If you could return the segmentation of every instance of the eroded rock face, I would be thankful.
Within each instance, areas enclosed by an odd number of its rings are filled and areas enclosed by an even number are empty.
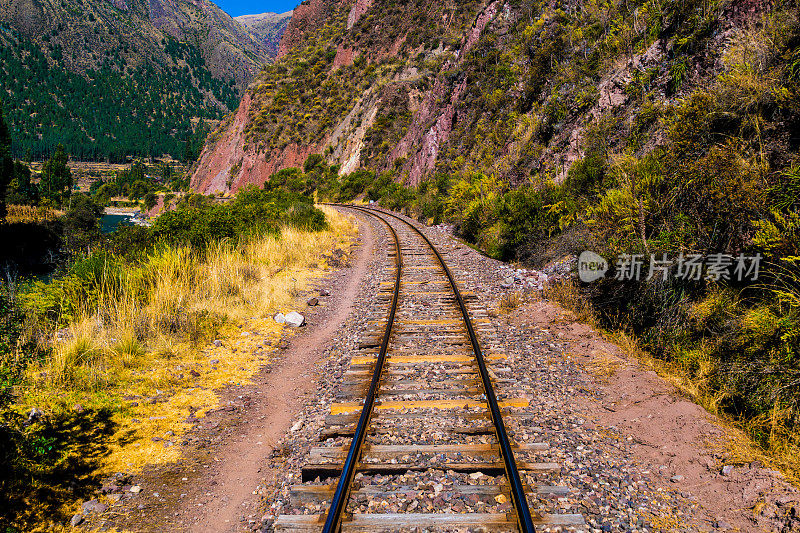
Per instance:
[[[442,78],[438,77],[432,89],[427,93],[423,102],[405,136],[389,156],[389,163],[406,156],[408,160],[403,169],[408,172],[409,179],[408,184],[417,185],[425,174],[433,170],[438,157],[441,146],[448,141],[452,130],[457,107],[466,89],[466,78],[451,91]],[[460,64],[477,41],[488,24],[497,15],[498,3],[493,1],[478,16],[469,32],[464,36],[460,50],[455,60],[448,62],[442,70],[449,70]],[[446,98],[449,91],[450,97]]]
[[[247,92],[234,116],[223,122],[213,134],[217,139],[213,144],[207,145],[200,157],[193,173],[190,184],[192,190],[204,194],[224,192],[235,192],[250,184],[262,186],[270,175],[280,169],[295,166],[301,166],[307,157],[319,149],[318,145],[304,146],[290,145],[282,150],[274,150],[268,153],[258,151],[256,146],[246,144],[245,131],[252,101],[251,95]]]
[[[321,143],[303,146],[292,144],[282,149],[277,149],[267,152],[258,151],[254,146],[248,146],[244,139],[244,129],[251,98],[247,94],[233,119],[222,123],[217,131],[219,138],[214,144],[205,147],[192,174],[190,185],[192,191],[203,194],[234,193],[248,185],[262,186],[272,174],[282,169],[292,167],[301,167],[309,155],[320,152],[324,147]]]
[[[242,101],[235,115],[222,124],[202,153],[191,180],[192,190],[203,193],[235,192],[248,184],[262,185],[272,173],[284,168],[301,165],[311,153],[320,153],[330,146],[328,161],[340,165],[340,173],[352,172],[363,164],[364,139],[380,113],[385,91],[368,89],[364,94],[356,95],[358,101],[347,115],[338,118],[318,142],[305,145],[292,144],[280,149],[261,151],[245,140],[246,123],[256,110],[252,108],[255,89],[251,89]],[[448,86],[448,81],[437,78],[433,86],[421,92],[417,89],[401,87],[414,93],[409,111],[414,112],[413,120],[396,145],[377,165],[389,167],[399,158],[408,158],[403,170],[408,172],[410,184],[415,184],[434,168],[442,146],[450,137],[458,106],[466,90],[466,80],[461,80],[454,89]],[[303,43],[308,34],[319,29],[344,2],[338,0],[311,0],[296,8],[281,41],[278,58],[285,56],[290,49]],[[376,49],[360,50],[348,41],[337,43],[332,69],[351,66],[358,55],[368,53],[371,62],[400,54],[408,35],[401,34]],[[456,54],[444,64],[443,69],[455,68],[478,40],[482,32],[498,12],[497,2],[492,2],[478,14],[468,31],[463,35]],[[375,0],[358,0],[349,7],[346,28],[352,28],[372,7]],[[410,83],[419,78],[417,68],[410,66],[397,74],[395,81],[402,85],[407,78]],[[432,53],[434,57],[445,52],[441,47]]]
[[[366,13],[373,4],[373,0],[356,0],[356,1],[350,12],[348,16],[347,27],[348,30],[351,29],[360,18],[360,17]]]
[[[207,145],[203,150],[191,179],[190,185],[192,190],[205,194],[226,190],[230,172],[236,162],[244,158],[244,132],[251,104],[251,97],[248,91],[243,98],[234,116],[220,124],[213,135],[218,135],[218,140],[212,145]]]
[[[668,84],[667,62],[673,43],[657,38],[646,49],[620,55],[605,63],[581,91],[568,83],[554,92],[546,83],[555,77],[544,67],[528,64],[538,52],[552,65],[552,53],[544,44],[554,41],[547,24],[560,27],[556,22],[546,22],[541,34],[531,18],[532,39],[525,43],[512,38],[520,20],[531,15],[499,0],[486,0],[465,10],[445,0],[445,8],[428,19],[411,5],[398,8],[381,0],[308,0],[298,7],[283,37],[279,57],[285,58],[285,74],[267,73],[262,93],[256,86],[244,100],[238,114],[221,128],[203,155],[191,184],[198,192],[235,191],[248,183],[261,184],[274,172],[289,166],[300,166],[310,153],[324,153],[327,163],[339,165],[340,175],[363,167],[378,172],[393,170],[396,179],[415,186],[438,169],[453,171],[458,166],[492,174],[514,187],[537,175],[547,175],[556,182],[564,180],[573,164],[584,157],[588,132],[607,117],[615,116],[621,123],[630,124],[639,113],[638,99],[629,97],[630,85],[645,73],[656,91]],[[305,76],[285,94],[302,95],[300,104],[273,101],[269,90],[279,81],[292,85],[292,70],[307,68],[319,50],[325,50],[325,64],[313,78]],[[520,68],[502,87],[493,90],[494,76],[482,61],[493,49],[514,57],[509,64]],[[749,0],[720,19],[719,29],[729,28],[741,13],[750,17],[768,8],[768,0]],[[267,124],[259,129],[263,142],[280,148],[260,151],[246,144],[242,133],[250,116]],[[271,105],[287,110],[280,122],[262,112]],[[338,32],[328,40],[310,39],[326,25]],[[687,87],[704,76],[697,65],[689,66]],[[662,142],[664,133],[656,129],[648,138],[648,149]],[[725,48],[724,30],[713,38],[714,48]],[[396,91],[405,95],[402,105],[390,101]],[[494,112],[487,109],[490,101],[503,102]],[[358,83],[344,83],[339,75],[343,72]],[[542,76],[544,82],[531,83],[525,76]],[[281,133],[285,123],[294,129],[291,136]],[[250,98],[255,99],[257,109],[249,112]],[[585,52],[569,58],[578,64]],[[293,138],[301,144],[279,145]],[[633,21],[636,31],[643,32],[642,24]],[[302,49],[313,40],[313,50]],[[307,129],[304,114],[312,118]],[[702,68],[715,69],[712,62]]]
[[[349,66],[353,64],[353,61],[356,55],[356,50],[344,46],[340,44],[337,48],[337,52],[335,57],[333,63],[334,68],[345,66]]]

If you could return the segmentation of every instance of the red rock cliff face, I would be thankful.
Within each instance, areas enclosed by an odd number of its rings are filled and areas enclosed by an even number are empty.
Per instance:
[[[373,4],[373,0],[356,0],[356,2],[349,14],[347,24],[347,30],[351,29],[360,18],[360,17],[366,13]]]
[[[303,42],[304,36],[322,26],[334,8],[351,2],[353,0],[308,0],[297,7],[294,11],[291,19],[281,39],[277,59],[282,57],[295,45]],[[352,28],[362,15],[366,13],[372,5],[375,0],[356,0],[348,16],[347,25],[348,30]]]
[[[213,135],[217,137],[216,141],[206,145],[191,178],[190,186],[193,191],[204,194],[211,194],[223,192],[235,192],[244,187],[251,184],[259,186],[263,185],[270,175],[283,168],[301,166],[309,155],[320,150],[320,146],[314,144],[302,147],[292,144],[281,150],[274,150],[268,153],[258,152],[254,146],[245,146],[244,132],[250,110],[252,99],[248,92],[243,99],[235,115],[230,119],[222,123]]]
[[[466,79],[450,91],[450,97],[445,100],[448,90],[443,80],[438,78],[433,87],[426,95],[419,109],[416,113],[406,135],[393,150],[389,157],[390,163],[401,157],[407,157],[408,161],[404,164],[404,170],[408,172],[409,179],[408,184],[417,185],[426,174],[434,169],[441,146],[448,141],[452,129],[457,107],[466,89]],[[498,2],[492,2],[477,17],[471,29],[463,39],[461,48],[457,57],[453,62],[449,62],[444,66],[444,70],[450,69],[461,62],[468,52],[473,47],[488,24],[497,14]]]
[[[303,146],[292,144],[281,150],[273,150],[269,152],[258,152],[255,146],[245,147],[245,129],[251,113],[252,95],[248,90],[233,117],[223,122],[212,136],[216,138],[205,146],[191,178],[191,187],[193,191],[205,194],[224,192],[235,192],[249,184],[262,185],[272,173],[285,168],[301,165],[310,154],[319,152],[324,148],[325,142]],[[349,0],[309,0],[296,8],[281,40],[278,53],[279,59],[293,47],[304,42],[305,36],[321,27],[334,9],[349,2]],[[351,10],[349,19],[354,23],[370,6],[373,0],[358,0]],[[347,58],[347,62],[352,63],[352,55]]]
[[[258,141],[245,146],[245,129],[252,116],[251,107],[262,105],[252,91],[246,95],[235,115],[223,122],[204,149],[191,180],[192,189],[200,193],[235,192],[248,184],[262,185],[272,173],[289,166],[301,166],[309,154],[326,152],[329,163],[338,163],[342,172],[354,171],[361,161],[361,153],[369,140],[368,135],[380,109],[383,97],[376,85],[355,96],[354,104],[346,116],[339,116],[328,126],[320,141],[306,145],[292,144],[281,149],[257,152]],[[414,116],[398,143],[396,139],[385,160],[391,165],[400,158],[406,158],[401,170],[409,177],[407,183],[416,184],[435,168],[442,148],[450,138],[457,112],[466,90],[466,80],[452,86],[444,77],[437,77],[432,87],[415,96],[409,110]],[[300,46],[337,13],[341,16],[343,7],[348,9],[347,28],[356,27],[359,20],[375,8],[372,0],[308,0],[296,9],[280,43],[279,58],[286,56],[295,46]],[[409,33],[399,33],[383,44],[384,48],[374,48],[374,40],[369,40],[370,50],[347,46],[354,40],[335,41],[336,53],[332,63],[333,70],[351,65],[356,55],[367,54],[369,62],[378,63],[382,57],[399,54]],[[471,25],[467,25],[453,56],[440,68],[448,70],[460,64],[498,13],[500,3],[494,0],[473,16]],[[401,84],[419,79],[417,67],[407,67],[388,74],[384,81]],[[442,53],[442,49],[427,51],[417,44],[405,51],[413,57],[425,52],[430,58]]]
[[[251,98],[248,92],[244,97],[232,120],[227,120],[220,124],[214,135],[218,135],[216,142],[206,145],[199,159],[190,183],[192,190],[205,194],[213,193],[227,190],[230,171],[239,159],[243,159],[244,130],[247,120],[251,104]]]

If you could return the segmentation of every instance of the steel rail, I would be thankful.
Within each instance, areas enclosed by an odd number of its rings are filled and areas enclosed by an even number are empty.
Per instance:
[[[484,390],[494,426],[504,464],[507,478],[510,484],[513,501],[517,514],[518,526],[521,532],[530,533],[535,531],[523,484],[520,477],[498,403],[484,359],[467,309],[451,272],[440,253],[424,233],[411,223],[391,213],[376,211],[394,218],[409,226],[423,239],[434,253],[446,276],[449,281],[461,311],[478,365]],[[362,208],[358,210],[370,212],[379,219],[383,218],[374,214],[375,210]]]
[[[382,372],[397,308],[402,270],[402,261],[400,243],[397,233],[386,220],[379,216],[369,213],[372,216],[380,220],[386,225],[393,238],[396,251],[395,255],[396,277],[393,292],[393,296],[386,327],[370,385],[341,474],[328,511],[323,529],[323,533],[335,533],[339,530],[357,465],[360,459],[368,425],[372,414],[374,403]],[[363,209],[354,208],[359,211],[369,212]]]

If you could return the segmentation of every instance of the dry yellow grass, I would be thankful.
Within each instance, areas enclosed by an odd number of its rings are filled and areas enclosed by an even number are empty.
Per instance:
[[[608,382],[610,378],[614,376],[619,368],[625,365],[625,361],[617,357],[607,353],[603,353],[602,355],[594,358],[586,364],[587,370],[594,376],[604,382]]]
[[[575,319],[579,321],[587,324],[597,329],[598,325],[595,313],[586,297],[581,293],[577,282],[569,279],[554,282],[546,285],[543,294],[545,298],[556,301],[575,315]]]
[[[727,462],[737,464],[746,464],[757,461],[770,468],[781,472],[790,481],[796,485],[800,484],[800,447],[797,443],[797,437],[793,434],[788,421],[782,418],[783,412],[779,409],[773,409],[772,412],[744,423],[738,423],[728,420],[724,436],[717,441],[708,443],[710,447],[716,450],[725,457]],[[758,446],[749,434],[765,434],[766,447]]]
[[[285,227],[280,235],[257,238],[236,246],[222,242],[201,255],[184,248],[168,249],[155,253],[141,266],[127,270],[119,283],[108,283],[95,306],[84,308],[58,339],[54,331],[52,358],[30,367],[21,403],[25,408],[70,409],[75,402],[88,406],[108,402],[108,398],[126,398],[113,415],[118,428],[102,471],[136,470],[145,465],[178,459],[180,446],[165,446],[165,440],[177,443],[192,425],[185,420],[191,415],[200,419],[219,402],[214,391],[230,384],[247,383],[256,371],[271,358],[269,345],[277,345],[284,328],[270,319],[276,311],[289,311],[299,304],[296,297],[328,269],[320,255],[339,247],[347,251],[355,228],[349,219],[324,206],[330,229],[320,232],[307,232]],[[210,342],[214,337],[222,341],[218,347]],[[154,442],[153,436],[165,439]]]
[[[514,291],[503,294],[498,302],[498,309],[500,313],[509,313],[521,305],[523,300],[521,293],[517,291]]]
[[[9,205],[6,221],[9,223],[39,223],[52,222],[64,213],[50,208],[44,207],[21,205]]]

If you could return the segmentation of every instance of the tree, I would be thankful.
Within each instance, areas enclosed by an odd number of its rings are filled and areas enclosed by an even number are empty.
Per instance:
[[[146,177],[144,164],[140,161],[135,161],[132,165],[129,172],[129,178],[131,182],[141,181],[145,181]]]
[[[165,184],[170,182],[172,178],[172,166],[165,162],[160,165],[160,172],[163,184]]]
[[[6,189],[6,200],[9,204],[22,205],[37,205],[39,200],[38,187],[36,184],[31,182],[31,172],[29,167],[24,163],[16,160],[13,164],[12,178]]]
[[[128,196],[128,200],[135,200],[143,198],[150,190],[150,185],[147,181],[143,180],[137,180],[131,185]]]
[[[157,204],[158,200],[158,196],[152,192],[148,192],[144,197],[144,206],[146,211],[150,211]]]
[[[113,183],[105,183],[96,190],[94,194],[94,202],[101,206],[105,206],[110,203],[111,197],[115,196],[118,192],[118,187]]]
[[[6,203],[6,192],[7,186],[12,179],[13,169],[13,160],[11,156],[11,137],[8,127],[5,122],[2,106],[2,102],[0,102],[0,220],[4,220],[7,212]]]
[[[53,156],[44,164],[42,174],[40,185],[40,191],[42,195],[51,201],[58,203],[62,202],[64,198],[69,196],[73,183],[73,179],[71,171],[67,165],[69,157],[64,150],[64,146],[59,144]]]
[[[83,194],[74,194],[71,199],[69,208],[63,220],[64,224],[64,233],[67,247],[75,252],[88,248],[100,238],[100,228],[99,219],[103,210],[88,196]]]

